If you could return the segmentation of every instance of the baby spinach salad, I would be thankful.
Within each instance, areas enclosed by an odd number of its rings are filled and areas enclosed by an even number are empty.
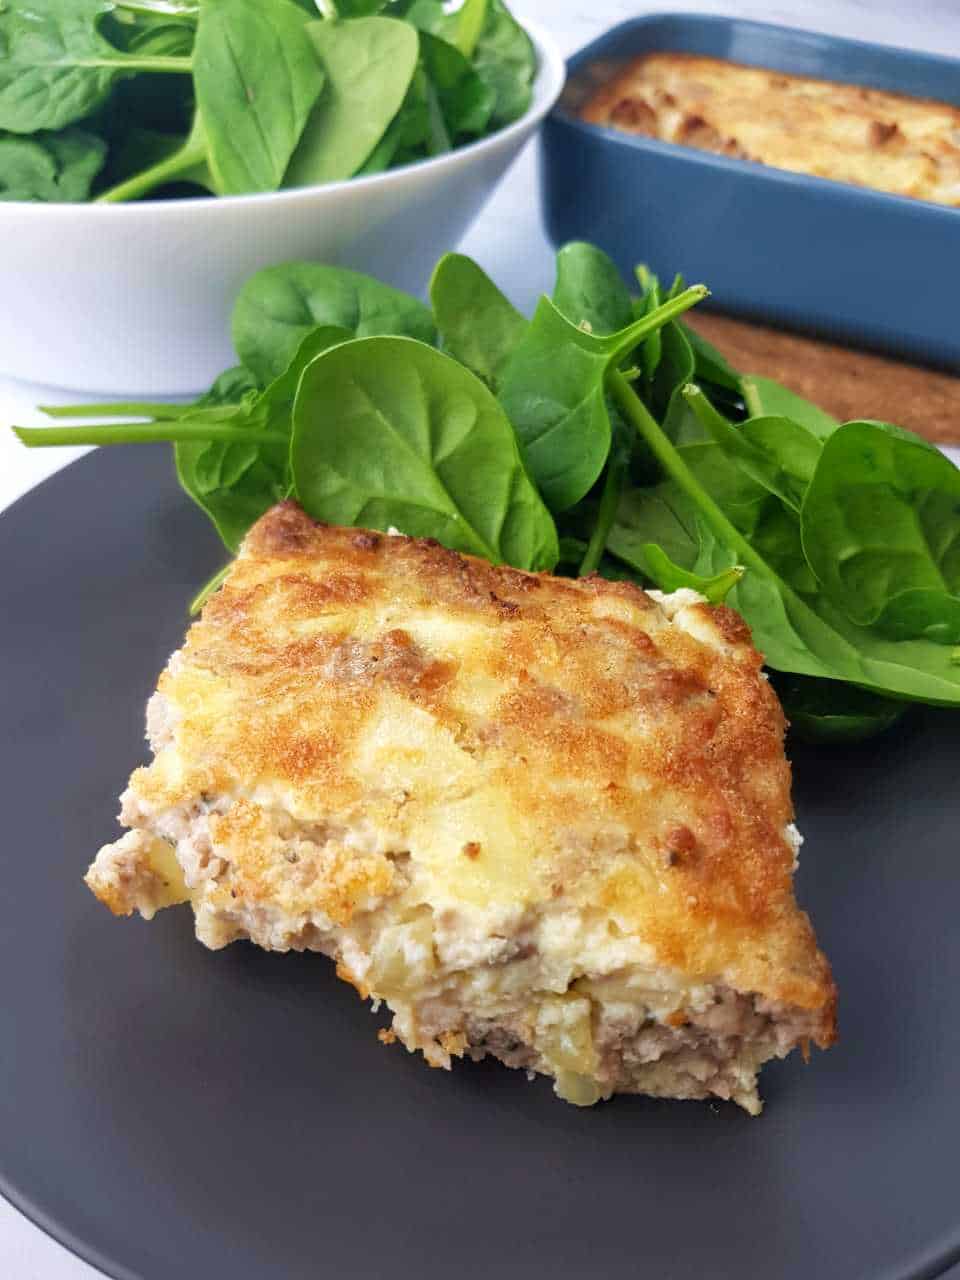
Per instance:
[[[577,242],[559,251],[554,296],[542,298],[531,319],[521,315],[476,263],[456,253],[444,256],[433,271],[428,304],[353,271],[314,263],[288,263],[261,271],[245,284],[234,307],[233,334],[240,362],[193,405],[127,403],[47,409],[49,415],[102,419],[90,425],[14,429],[27,446],[172,441],[181,485],[209,516],[232,553],[252,523],[279,499],[294,495],[317,520],[433,537],[452,548],[527,570],[602,575],[668,590],[691,587],[713,602],[725,601],[745,617],[797,732],[832,742],[865,738],[892,726],[909,702],[960,705],[960,471],[919,437],[880,421],[839,422],[775,383],[742,375],[681,319],[707,292],[678,278],[666,284],[640,266],[631,289],[604,252]]]
[[[344,180],[441,154],[496,131],[526,112],[537,64],[531,42],[502,0],[464,0],[453,10],[441,0],[1,0],[0,5],[0,200],[117,202],[170,196],[244,194]]]

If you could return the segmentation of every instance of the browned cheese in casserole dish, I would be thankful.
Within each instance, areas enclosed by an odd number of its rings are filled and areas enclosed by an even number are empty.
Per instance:
[[[629,132],[779,168],[953,206],[960,206],[960,109],[948,104],[850,84],[808,78],[714,58],[659,51],[634,60],[593,95],[581,110],[582,119]]]

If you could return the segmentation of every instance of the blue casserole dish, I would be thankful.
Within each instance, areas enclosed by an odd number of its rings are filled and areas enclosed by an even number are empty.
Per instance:
[[[625,61],[653,50],[698,53],[802,75],[851,83],[960,104],[960,61],[735,18],[671,13],[647,16],[619,25],[574,55],[568,65],[568,86],[542,132],[542,195],[547,231],[555,243],[588,238],[607,250],[626,274],[641,260],[669,280],[679,270],[689,282],[706,282],[716,308],[950,368],[960,368],[960,318],[955,293],[960,280],[960,210],[825,179],[792,173],[586,123],[577,117],[578,106]]]

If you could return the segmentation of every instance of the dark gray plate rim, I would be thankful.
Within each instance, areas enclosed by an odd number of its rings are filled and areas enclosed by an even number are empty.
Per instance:
[[[752,1275],[847,1280],[929,1280],[960,1259],[960,1200],[955,1169],[960,1137],[954,1063],[960,1059],[960,941],[953,801],[960,734],[948,713],[921,710],[870,748],[817,750],[792,745],[800,823],[807,837],[798,885],[841,985],[841,1044],[806,1068],[794,1057],[764,1073],[765,1115],[753,1121],[728,1108],[624,1098],[585,1114],[553,1101],[548,1086],[487,1063],[442,1074],[375,1042],[370,1015],[317,956],[269,956],[241,945],[213,955],[196,945],[183,915],[168,912],[152,924],[110,921],[78,882],[97,843],[114,837],[115,796],[142,753],[142,703],[183,632],[185,600],[224,556],[204,519],[179,493],[165,449],[98,451],[55,474],[0,515],[0,646],[7,676],[0,690],[0,719],[11,731],[0,747],[0,773],[8,782],[8,903],[0,912],[0,1005],[8,1012],[0,1052],[0,1192],[35,1224],[88,1263],[119,1280],[147,1280],[208,1270],[237,1277],[414,1275],[430,1264],[457,1267],[461,1276],[558,1277],[624,1272],[676,1279]]]

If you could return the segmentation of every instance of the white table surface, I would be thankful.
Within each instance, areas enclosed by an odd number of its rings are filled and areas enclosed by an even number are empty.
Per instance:
[[[548,28],[565,53],[571,52],[616,21],[657,9],[731,13],[953,55],[960,55],[960,0],[816,0],[740,0],[735,5],[716,0],[685,0],[681,3],[654,5],[614,0],[512,0],[515,12]],[[535,154],[531,147],[515,166],[461,247],[486,266],[520,306],[527,309],[540,291],[551,284],[552,256],[541,227],[536,194]],[[94,1280],[100,1274],[56,1244],[0,1199],[0,1276],[8,1280]],[[27,451],[4,432],[0,436],[0,510],[85,450]],[[39,402],[63,403],[80,397],[0,379],[0,424],[40,421],[32,407]],[[185,1263],[175,1280],[192,1280]],[[960,1280],[959,1267],[950,1274]]]

